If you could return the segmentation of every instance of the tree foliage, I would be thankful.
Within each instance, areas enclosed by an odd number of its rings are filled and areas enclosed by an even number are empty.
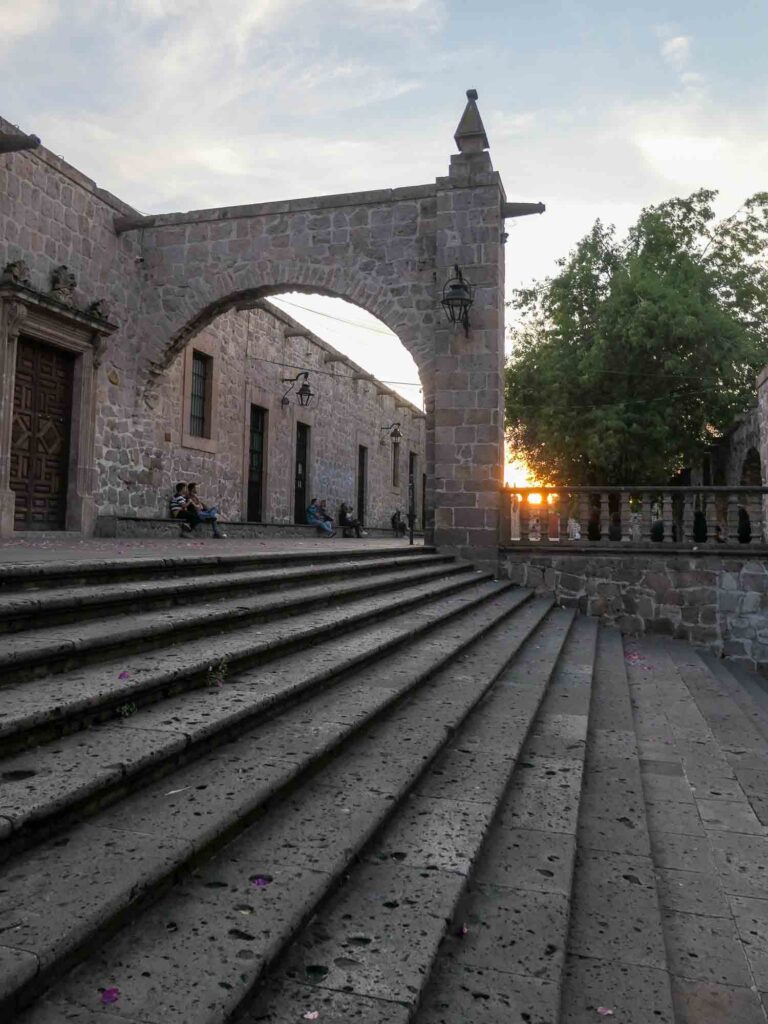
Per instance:
[[[703,188],[687,198],[676,198],[644,210],[623,240],[599,221],[560,264],[557,275],[515,294],[520,321],[512,333],[513,347],[506,371],[507,436],[514,451],[544,483],[598,484],[663,483],[684,465],[693,464],[707,446],[731,424],[735,416],[753,404],[755,375],[768,359],[768,192],[752,196],[736,214],[717,223],[712,205],[717,193]]]

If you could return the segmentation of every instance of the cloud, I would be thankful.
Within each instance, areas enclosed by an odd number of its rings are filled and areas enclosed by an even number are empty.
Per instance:
[[[59,16],[59,0],[25,0],[24,4],[16,0],[0,0],[0,53],[9,49],[22,39],[49,28]]]
[[[661,53],[663,58],[676,70],[681,71],[688,65],[691,55],[691,40],[689,36],[679,35],[662,40],[661,45]]]

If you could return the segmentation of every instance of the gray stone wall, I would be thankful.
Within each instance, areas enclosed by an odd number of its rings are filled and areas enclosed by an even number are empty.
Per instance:
[[[176,480],[195,480],[202,495],[219,503],[224,519],[246,519],[250,409],[252,402],[267,411],[267,445],[264,492],[264,522],[293,523],[296,422],[310,425],[309,495],[325,498],[334,515],[341,501],[357,505],[358,445],[368,448],[366,523],[386,528],[394,508],[408,509],[408,452],[416,453],[416,497],[418,514],[421,510],[421,474],[424,468],[424,415],[417,408],[369,377],[364,371],[279,310],[268,306],[223,314],[188,344],[211,353],[216,368],[212,438],[204,440],[205,451],[186,432],[184,397],[190,386],[185,376],[185,352],[180,352],[149,396],[150,401],[142,415],[126,419],[110,401],[111,384],[108,379],[99,391],[96,456],[100,483],[99,513],[153,516],[166,514],[168,497]],[[284,379],[302,370],[308,370],[314,396],[309,407],[302,409],[292,394],[283,406]],[[392,447],[386,425],[401,422],[399,487],[392,487]],[[115,380],[125,372],[109,364]]]
[[[76,303],[80,309],[97,299],[105,299],[119,328],[109,339],[97,370],[96,505],[98,512],[155,513],[174,477],[195,475],[207,491],[211,480],[227,512],[237,515],[243,504],[245,406],[272,392],[273,380],[257,381],[243,367],[243,329],[231,311],[281,292],[295,290],[339,296],[373,313],[393,330],[416,360],[424,388],[427,426],[419,472],[427,471],[427,534],[440,546],[481,562],[494,564],[503,463],[504,224],[506,199],[500,177],[493,169],[473,93],[456,140],[461,151],[451,157],[449,173],[425,185],[144,217],[42,147],[0,158],[0,266],[22,259],[30,266],[32,289],[47,293],[52,269],[64,263],[77,277]],[[364,381],[328,393],[314,413],[314,488],[325,491],[328,502],[357,498],[349,491],[355,470],[349,454],[361,443],[369,446],[373,519],[406,501],[385,484],[385,458],[378,441],[380,424],[403,418],[392,399]],[[220,409],[217,451],[189,450],[179,432],[183,352],[195,341],[216,345],[227,396]],[[475,288],[469,335],[447,326],[440,305],[443,284],[458,261]],[[279,410],[271,416],[270,515],[279,520],[290,515],[291,489],[281,440]],[[408,445],[419,451],[415,426],[403,449],[402,479],[406,478]],[[281,362],[312,360],[282,344]],[[92,477],[89,453],[79,453],[88,463],[77,468],[84,480]],[[12,508],[13,496],[2,478],[0,496]],[[348,415],[336,417],[331,410],[349,399]],[[0,132],[14,129],[0,118]],[[12,371],[3,386],[12,390]]]
[[[555,594],[559,604],[596,616],[630,634],[657,633],[682,639],[739,662],[768,676],[768,566],[764,560],[710,555],[670,554],[666,555],[577,553],[551,554],[504,550],[500,552],[500,575],[539,592]]]

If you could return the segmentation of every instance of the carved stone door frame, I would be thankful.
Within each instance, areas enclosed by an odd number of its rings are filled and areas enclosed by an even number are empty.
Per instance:
[[[92,535],[95,517],[96,474],[94,460],[96,373],[106,337],[118,328],[100,316],[85,313],[6,278],[0,281],[0,537],[14,536],[15,493],[10,487],[10,468],[14,386],[19,335],[67,351],[74,355],[72,409],[66,504],[65,531]]]

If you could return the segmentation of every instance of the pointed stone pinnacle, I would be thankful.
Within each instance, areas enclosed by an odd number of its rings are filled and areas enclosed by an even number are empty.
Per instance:
[[[460,152],[480,152],[490,147],[476,103],[478,96],[477,90],[469,89],[466,93],[468,102],[455,133],[454,137]]]

